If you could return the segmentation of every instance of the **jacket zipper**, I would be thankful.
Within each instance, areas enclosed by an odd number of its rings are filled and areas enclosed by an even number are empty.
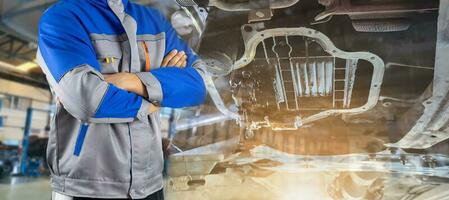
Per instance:
[[[142,43],[143,51],[144,49],[145,61],[145,70],[146,72],[150,71],[150,57],[148,47],[146,43],[145,42],[144,40]]]

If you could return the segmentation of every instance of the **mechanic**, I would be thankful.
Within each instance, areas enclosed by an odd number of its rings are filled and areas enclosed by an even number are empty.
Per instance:
[[[163,150],[158,107],[181,108],[203,104],[206,94],[200,66],[202,62],[186,44],[180,39],[170,24],[158,11],[124,0],[61,0],[46,11],[40,20],[39,29],[37,61],[45,74],[50,85],[57,98],[56,112],[52,121],[47,151],[48,164],[51,174],[52,200],[88,199],[163,199]]]

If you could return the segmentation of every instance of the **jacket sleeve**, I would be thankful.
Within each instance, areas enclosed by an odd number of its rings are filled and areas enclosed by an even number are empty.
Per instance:
[[[174,29],[161,13],[155,10],[149,10],[153,13],[155,20],[165,33],[166,47],[164,52],[165,56],[170,52],[175,49],[186,52],[188,59],[186,68],[168,67],[160,68],[146,72],[138,73],[138,75],[147,87],[147,91],[150,97],[150,101],[160,101],[163,107],[181,108],[182,107],[196,106],[204,103],[206,95],[206,88],[202,77],[203,73],[198,67],[201,61],[188,45],[179,37]],[[162,90],[162,95],[155,95],[160,98],[151,99],[154,93],[158,93],[154,86],[155,79],[158,83],[158,84]]]
[[[90,123],[122,123],[134,121],[136,117],[140,119],[144,120],[148,114],[149,103],[137,95],[118,88],[104,81],[103,75],[99,72],[100,67],[96,58],[96,54],[91,42],[88,34],[77,19],[75,14],[68,12],[61,12],[54,8],[50,8],[42,17],[39,26],[38,46],[37,61],[43,70],[52,89],[63,106],[70,114],[83,122]]]

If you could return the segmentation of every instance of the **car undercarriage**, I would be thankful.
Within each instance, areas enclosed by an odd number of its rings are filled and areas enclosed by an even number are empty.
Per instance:
[[[170,146],[169,153],[164,152],[164,194],[166,199],[221,199],[225,200],[246,199],[339,199],[360,200],[364,199],[439,200],[449,199],[449,55],[449,0],[130,0],[137,3],[155,8],[164,14],[180,36],[199,55],[202,75],[207,91],[206,102],[200,106],[179,109],[161,108],[161,133],[169,140],[163,140],[164,145]],[[0,155],[0,176],[19,170],[13,163],[25,163],[14,154],[29,155],[29,165],[42,160],[51,120],[55,116],[50,105],[59,100],[52,93],[43,73],[34,61],[38,45],[37,30],[39,15],[58,0],[16,1],[1,1],[0,17],[0,83],[12,93],[0,93],[0,138],[6,142],[0,145],[4,155]],[[29,147],[28,152],[16,144],[11,142],[11,138]],[[25,135],[32,132],[29,144]]]
[[[429,197],[440,200],[447,192],[436,192],[448,187],[445,181],[448,177],[448,119],[447,102],[449,72],[445,52],[448,41],[446,35],[449,3],[444,1],[360,0],[285,0],[281,1],[257,0],[177,0],[182,9],[175,12],[172,22],[182,19],[192,25],[176,28],[185,32],[183,36],[197,51],[202,58],[209,73],[205,80],[210,98],[205,106],[198,109],[178,111],[178,120],[174,120],[174,144],[178,150],[170,160],[169,193],[174,197],[214,199],[250,199],[297,199],[298,194],[307,199],[425,199]]]
[[[347,124],[385,123],[395,121],[399,130],[395,134],[405,135],[410,127],[399,127],[398,122],[403,118],[411,119],[410,111],[418,109],[417,104],[430,105],[434,103],[428,99],[433,92],[444,96],[444,91],[435,90],[434,71],[435,55],[437,39],[438,2],[420,1],[416,3],[408,3],[404,1],[317,1],[277,1],[273,3],[266,1],[209,1],[196,4],[210,6],[204,30],[201,34],[201,40],[196,45],[199,53],[204,59],[211,75],[206,81],[213,104],[225,115],[236,120],[240,126],[245,128],[246,137],[254,135],[260,129],[267,128],[273,131],[297,131],[314,127],[313,123],[329,118]],[[386,19],[406,19],[409,23],[406,29],[393,29],[381,28],[374,21]],[[354,26],[354,21],[373,21],[365,24],[372,27],[362,31]],[[430,146],[402,146],[398,143],[387,145],[405,148],[425,149]],[[268,9],[271,17],[255,20],[253,14],[265,17]],[[325,20],[323,12],[331,13],[332,19]],[[443,125],[434,129],[445,130]],[[246,5],[233,8],[233,4]]]

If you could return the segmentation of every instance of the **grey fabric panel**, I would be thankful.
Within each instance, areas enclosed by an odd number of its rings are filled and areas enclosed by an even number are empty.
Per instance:
[[[131,70],[131,51],[130,46],[128,41],[125,41],[121,43],[122,57],[121,64],[121,68],[120,72],[130,72]]]
[[[102,67],[101,72],[104,73],[114,73],[126,71],[129,71],[129,63],[127,61],[130,57],[131,50],[129,44],[128,37],[126,34],[118,35],[95,34],[90,34],[90,37],[97,53],[97,57]],[[148,48],[149,54],[150,55],[151,69],[159,68],[165,55],[164,56],[165,48],[165,33],[163,32],[156,35],[149,34],[139,35],[136,36],[136,40],[138,43],[138,52],[140,60],[140,68],[141,69],[134,69],[130,71],[136,72],[144,69],[145,63],[145,59],[144,50],[141,44],[143,42],[145,42]],[[105,63],[104,61],[106,57],[113,57],[118,60],[114,63]]]
[[[162,101],[163,97],[162,88],[159,81],[155,76],[150,73],[152,72],[138,72],[140,73],[136,73],[136,74],[145,86],[148,94],[148,98],[150,102],[157,104]]]
[[[62,107],[59,103],[56,103],[56,111],[50,123],[50,128],[48,141],[47,145],[46,154],[47,160],[46,158],[47,165],[51,174],[60,174],[58,160],[59,162],[58,155],[58,146],[57,137],[55,137],[57,134],[57,129],[55,125],[56,125],[58,118],[59,120],[58,114]]]
[[[65,74],[59,82],[59,87],[65,92],[62,94],[56,94],[63,104],[64,105],[69,104],[74,106],[66,106],[66,108],[72,115],[81,117],[79,118],[86,122],[89,121],[94,116],[97,109],[101,103],[104,96],[109,86],[107,82],[104,81],[102,75],[97,72],[91,67],[87,65],[82,66],[78,67]]]
[[[165,39],[165,32],[161,32],[161,33],[155,35],[149,34],[137,35],[136,37],[137,41],[153,41]]]
[[[61,160],[65,162],[60,164],[61,171],[67,178],[72,179],[89,180],[103,182],[130,182],[130,175],[129,173],[131,169],[130,163],[131,155],[131,143],[129,135],[127,134],[129,129],[128,124],[124,123],[119,124],[90,124],[86,133],[81,151],[79,156],[73,156],[73,152],[74,148],[71,148],[71,156]]]
[[[102,81],[98,76],[90,73],[93,68],[86,66],[82,67],[82,69],[76,69],[63,76],[59,83],[59,84],[55,81],[48,69],[48,67],[43,59],[39,49],[38,50],[36,60],[43,70],[51,87],[55,92],[57,97],[68,111],[75,117],[83,121],[89,121],[91,117],[96,110],[108,86],[103,84],[97,84]],[[86,92],[80,93],[74,93],[79,91],[83,88],[75,85],[84,84],[84,83],[79,81],[86,81],[92,83],[96,83],[94,91],[97,91],[96,95],[92,98],[88,99],[90,95],[83,95],[86,94],[90,94]],[[82,100],[87,100],[87,102],[79,102]],[[91,91],[92,86],[88,86]],[[66,84],[60,84],[65,82]]]
[[[123,25],[125,28],[125,30],[129,30],[128,36],[130,44],[131,60],[131,68],[130,72],[133,73],[140,72],[141,70],[141,66],[140,62],[139,51],[136,37],[137,27],[137,23],[130,15],[126,15],[124,21],[123,20]]]
[[[120,41],[117,39],[100,39],[103,38],[117,38],[121,36],[112,35],[96,34],[92,34],[91,37],[93,46],[94,46],[97,55],[96,56],[99,63],[101,67],[101,73],[105,74],[116,73],[121,72],[123,68],[122,63],[122,49],[123,43],[127,43],[127,41]],[[130,67],[125,67],[128,68]]]
[[[56,156],[57,162],[57,166],[53,167],[58,169],[58,175],[66,175],[70,169],[73,155],[75,147],[76,140],[78,135],[78,132],[80,128],[81,122],[70,114],[59,102],[59,108],[56,114],[57,116],[56,123],[51,126],[56,131],[50,133],[49,138],[54,137],[54,140],[56,140],[57,148],[54,153]]]
[[[113,42],[120,42],[127,41],[128,39],[128,38],[125,32],[125,34],[117,35],[113,35],[101,34],[91,33],[90,36],[91,40],[95,41],[96,40],[105,40]]]
[[[116,41],[102,40],[93,40],[92,42],[97,54],[97,58],[101,58],[110,57],[120,58],[122,57],[121,42]]]
[[[151,41],[146,41],[147,45],[148,43],[149,49],[148,49],[151,59],[151,61],[150,59],[152,69],[155,69],[160,68],[160,67],[165,56],[164,52],[165,54],[166,43],[165,39],[161,39],[163,40]]]
[[[142,46],[142,42],[139,42],[138,46],[138,50],[140,61],[140,71],[145,71],[146,60],[144,47]],[[150,62],[150,69],[154,68],[153,67],[153,66]],[[150,48],[149,46],[148,48]]]
[[[153,141],[156,141],[152,144],[154,145],[150,150],[152,157],[151,163],[152,167],[152,171],[146,171],[146,172],[149,176],[154,177],[162,173],[163,169],[164,158],[162,149],[162,134],[160,125],[161,123],[160,116],[160,112],[154,112],[156,113],[151,113],[148,118],[152,127],[154,133],[154,137]],[[145,187],[149,187],[149,185],[142,186],[143,191]]]
[[[142,102],[142,105],[139,110],[137,116],[138,119],[143,122],[147,125],[149,125],[148,117],[150,113],[149,114],[150,104],[148,101],[144,100]]]
[[[159,112],[150,114],[150,118],[146,118],[150,121],[151,127],[139,121],[134,122],[130,128],[131,135],[131,141],[133,141],[132,156],[132,165],[133,169],[132,178],[132,185],[130,191],[131,198],[138,199],[153,193],[162,187],[162,181],[161,179],[154,182],[148,182],[147,180],[152,177],[158,177],[162,178],[161,176],[163,168],[163,158],[161,132],[159,126],[160,121],[151,116],[159,115]]]
[[[95,181],[74,179],[57,177],[51,177],[51,184],[54,190],[59,193],[69,196],[73,196],[89,198],[110,199],[128,199],[129,197],[128,193],[129,189],[129,182],[101,182]],[[158,174],[160,175],[154,177],[148,178],[141,178],[137,180],[137,184],[140,184],[141,187],[146,187],[141,190],[133,192],[133,199],[143,199],[152,194],[162,189],[163,185],[162,174]]]
[[[104,74],[109,74],[118,73],[122,70],[121,63],[121,59],[119,58],[114,57],[114,61],[111,63],[107,63],[106,58],[101,58],[97,59],[100,64],[101,68],[101,73]]]

